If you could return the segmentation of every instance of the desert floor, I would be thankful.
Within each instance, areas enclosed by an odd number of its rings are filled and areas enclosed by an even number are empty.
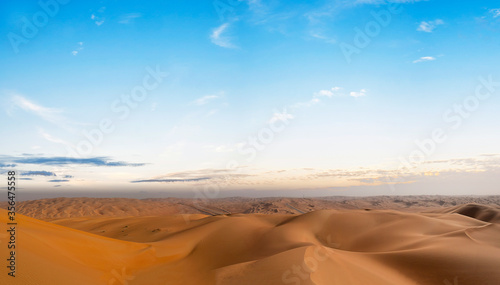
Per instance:
[[[68,198],[48,199],[20,202],[18,207],[16,241],[16,278],[9,277],[5,266],[8,255],[7,211],[0,208],[0,256],[3,261],[0,284],[46,285],[69,284],[105,284],[109,285],[160,284],[343,284],[393,284],[500,285],[500,197],[450,197],[438,196],[386,197],[348,198],[342,197],[301,199],[295,198],[232,198],[209,200],[176,199]]]

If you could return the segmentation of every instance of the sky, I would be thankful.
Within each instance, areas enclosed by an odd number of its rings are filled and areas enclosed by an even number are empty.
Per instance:
[[[499,193],[500,165],[500,71],[500,5],[498,1],[396,0],[309,1],[245,0],[187,1],[93,1],[43,0],[39,1],[1,1],[0,46],[0,116],[1,128],[0,173],[16,170],[20,197],[94,196],[141,197],[313,196],[428,195],[490,195]]]

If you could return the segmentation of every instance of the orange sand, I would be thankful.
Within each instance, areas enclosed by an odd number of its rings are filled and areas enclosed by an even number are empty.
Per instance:
[[[465,205],[422,213],[406,213],[390,210],[323,210],[300,215],[237,214],[216,216],[186,215],[131,217],[83,217],[59,219],[48,222],[18,215],[17,240],[17,278],[8,277],[6,268],[2,265],[1,284],[45,285],[70,284],[131,284],[239,284],[374,284],[436,284],[453,285],[500,284],[500,212],[498,208],[475,205]],[[1,235],[0,255],[4,261],[8,255],[6,246],[7,236]],[[0,208],[1,234],[6,232],[7,212]]]

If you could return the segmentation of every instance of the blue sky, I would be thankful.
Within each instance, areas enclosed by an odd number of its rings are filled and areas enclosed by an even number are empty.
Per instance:
[[[173,1],[5,1],[1,2],[0,47],[0,111],[2,143],[0,171],[17,170],[23,178],[21,184],[25,192],[67,194],[85,191],[111,192],[116,196],[132,193],[188,196],[208,187],[216,190],[217,196],[434,194],[496,194],[500,162],[499,134],[500,56],[500,5],[494,1],[387,1],[379,0],[337,1],[265,1],[261,0]]]

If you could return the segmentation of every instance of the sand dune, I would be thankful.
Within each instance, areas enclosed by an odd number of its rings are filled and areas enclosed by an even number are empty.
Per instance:
[[[431,211],[429,212],[442,213],[456,213],[477,219],[483,221],[491,223],[495,223],[500,224],[500,207],[474,204],[467,204],[465,205],[461,205],[454,207],[438,210]]]
[[[391,210],[323,210],[297,215],[236,214],[212,216],[197,214],[185,215],[110,217],[98,216],[54,219],[50,222],[37,220],[22,215],[18,215],[18,270],[16,279],[0,274],[0,283],[29,285],[58,284],[239,284],[392,284],[396,285],[417,284],[500,284],[500,209],[490,206],[470,204],[420,213],[409,213]],[[0,209],[1,231],[5,232],[7,212]],[[1,245],[0,256],[7,256],[7,248]],[[6,242],[6,237],[0,235],[2,245]]]

